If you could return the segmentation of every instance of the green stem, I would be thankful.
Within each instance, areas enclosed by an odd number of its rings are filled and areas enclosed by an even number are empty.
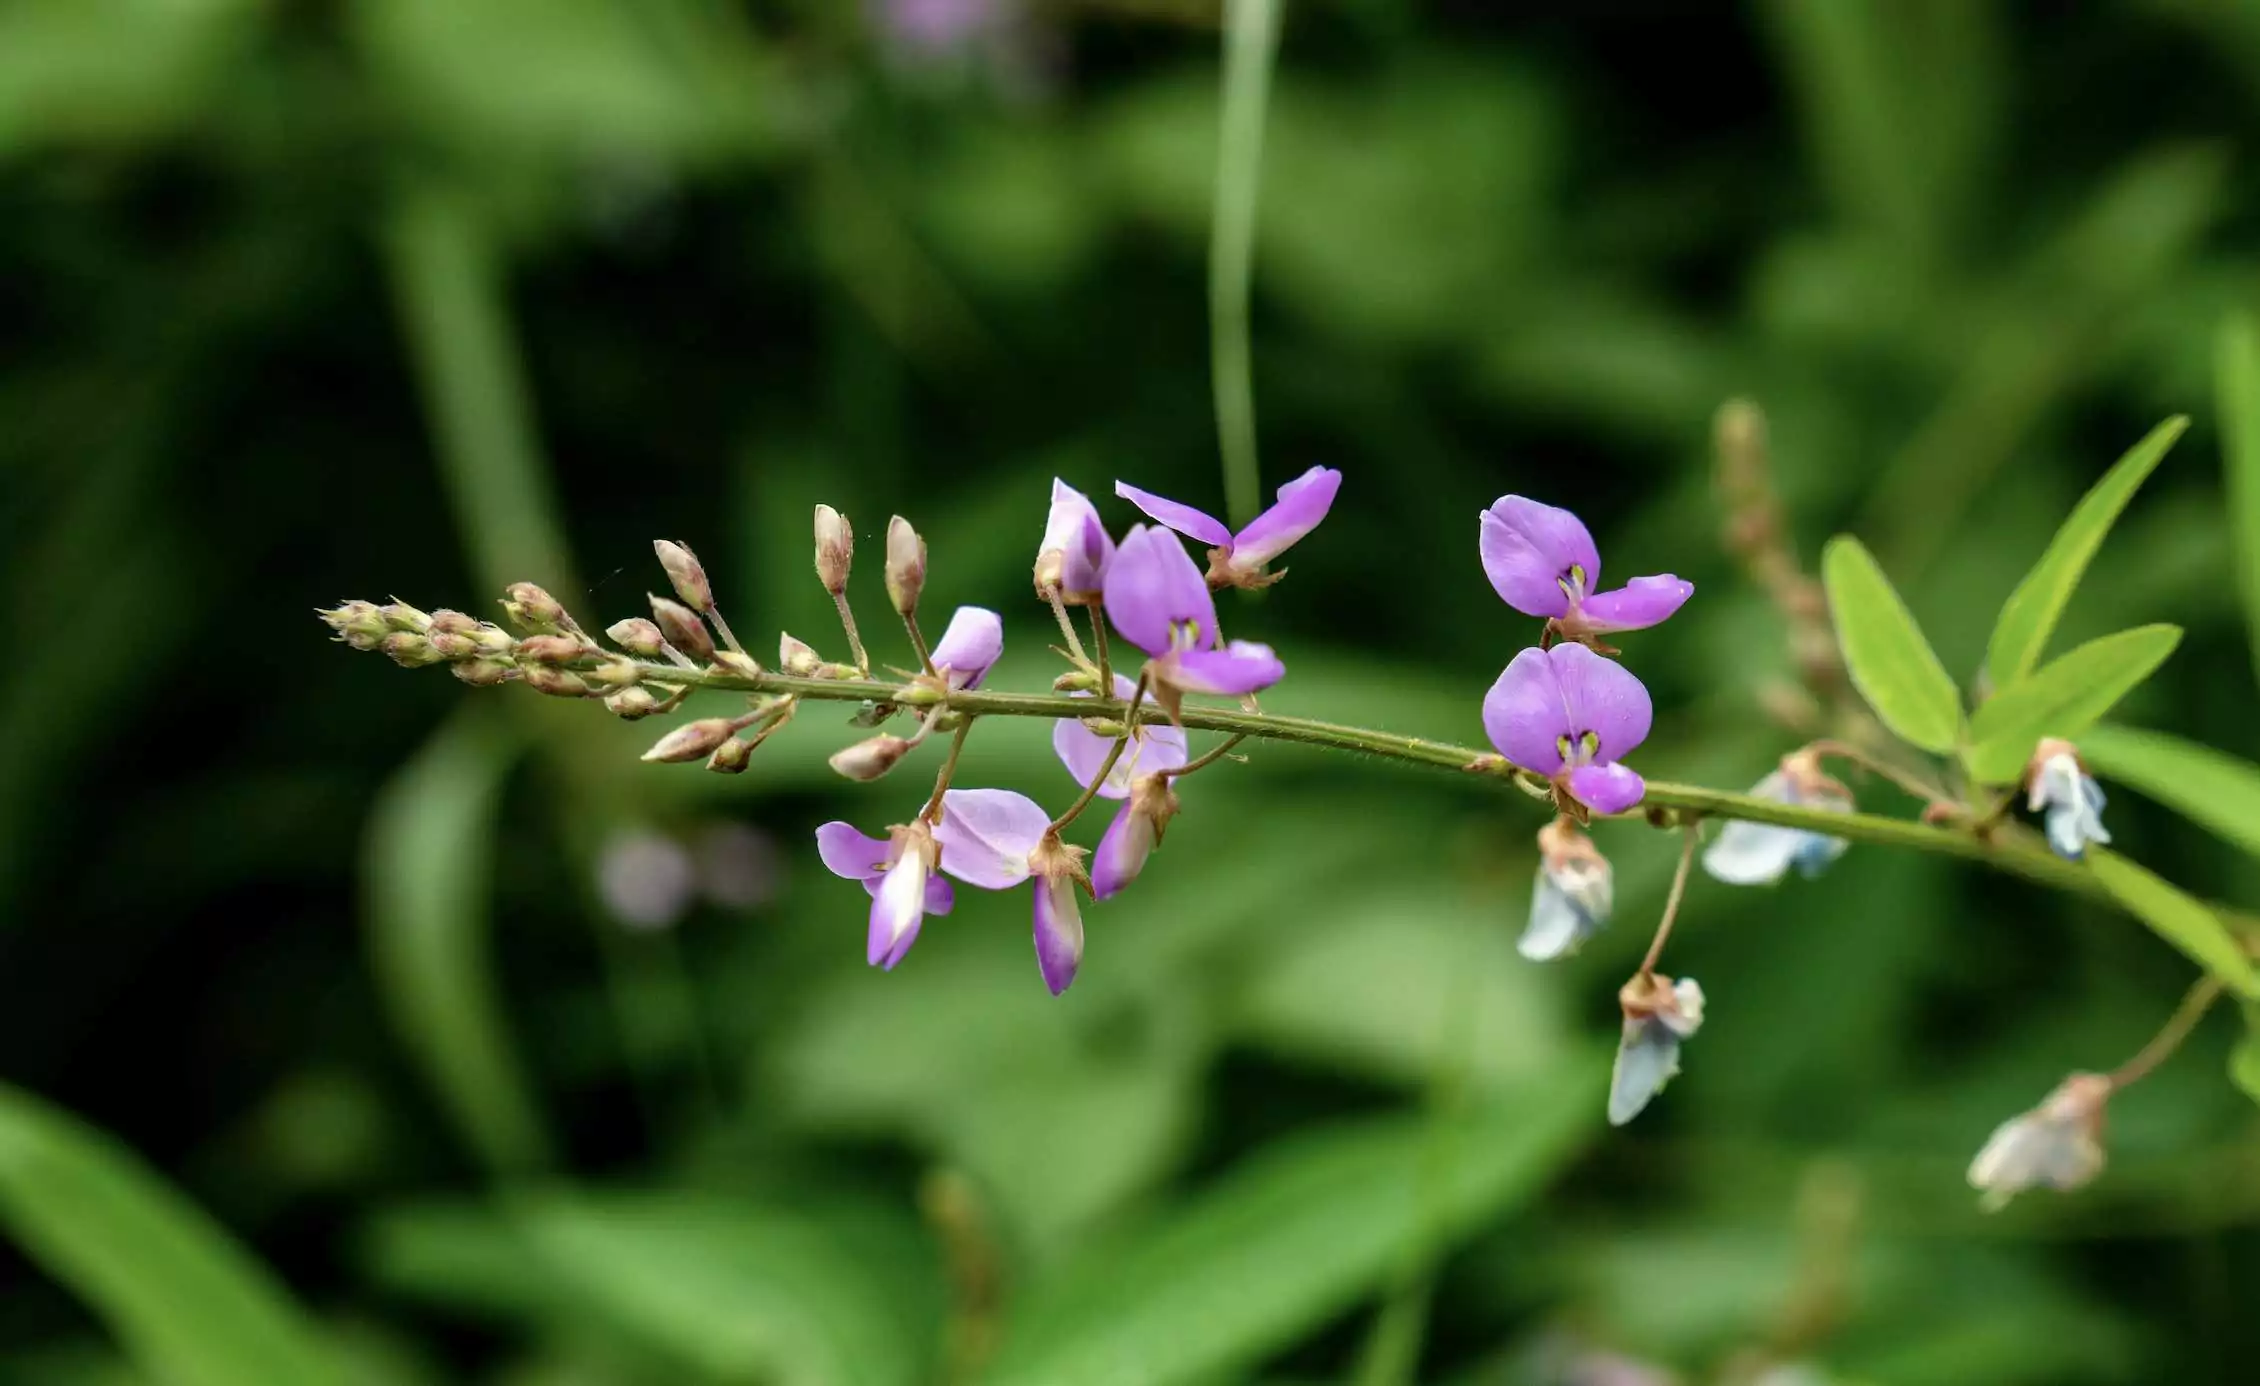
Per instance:
[[[1278,38],[1282,0],[1226,0],[1224,66],[1219,158],[1212,227],[1209,272],[1213,396],[1217,415],[1228,513],[1235,525],[1246,524],[1259,510],[1259,467],[1249,339],[1249,301],[1260,186],[1265,107]]]

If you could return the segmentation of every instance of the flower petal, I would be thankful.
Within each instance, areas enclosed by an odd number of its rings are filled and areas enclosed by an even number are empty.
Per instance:
[[[1119,892],[1140,873],[1156,841],[1151,820],[1126,803],[1117,813],[1104,834],[1092,858],[1091,873],[1094,898],[1104,900]]]
[[[1483,566],[1496,591],[1509,606],[1529,616],[1556,617],[1567,615],[1570,603],[1562,585],[1573,567],[1582,569],[1584,591],[1593,591],[1601,573],[1599,555],[1589,532],[1573,513],[1513,495],[1502,497],[1481,515],[1480,548]]]
[[[1197,509],[1153,494],[1118,480],[1115,494],[1130,501],[1148,516],[1162,525],[1211,546],[1223,546],[1232,544],[1231,532],[1223,522]]]
[[[1050,817],[1035,801],[1015,792],[996,789],[951,790],[944,794],[942,820],[934,827],[934,839],[942,847],[941,868],[964,883],[987,889],[1005,889],[1029,878],[1028,857],[1049,829]]]
[[[931,651],[932,662],[946,673],[949,686],[954,689],[977,689],[1003,652],[1004,638],[1001,616],[992,610],[971,606],[957,608],[948,626]]]
[[[1084,931],[1073,879],[1063,874],[1039,878],[1036,883],[1033,915],[1035,946],[1041,974],[1052,995],[1062,994],[1074,980],[1084,949]]]
[[[1137,525],[1123,540],[1108,571],[1103,600],[1108,618],[1122,635],[1149,655],[1159,657],[1171,651],[1173,624],[1192,623],[1197,626],[1196,644],[1203,649],[1215,644],[1216,614],[1205,580],[1175,535],[1168,530]]]
[[[1695,585],[1669,574],[1633,578],[1625,587],[1584,598],[1578,609],[1578,625],[1583,631],[1595,634],[1643,629],[1657,625],[1675,613],[1690,598]]]
[[[875,880],[885,871],[890,848],[888,840],[869,837],[844,821],[833,821],[819,827],[815,834],[821,860],[828,870],[845,879]]]
[[[1143,722],[1098,791],[1099,796],[1116,800],[1128,797],[1131,780],[1140,774],[1175,768],[1186,764],[1189,758],[1184,732],[1165,723]],[[1113,746],[1113,740],[1094,733],[1075,720],[1062,718],[1053,724],[1054,751],[1079,785],[1088,787]],[[1118,673],[1114,675],[1115,697],[1126,703],[1136,691],[1136,682]],[[1156,707],[1154,696],[1149,692],[1142,701],[1143,707]]]
[[[1279,489],[1276,502],[1230,539],[1232,567],[1257,571],[1305,536],[1325,518],[1335,499],[1342,478],[1339,470],[1315,466]]]
[[[893,867],[889,868],[872,897],[867,942],[867,962],[891,971],[914,943],[922,921],[928,874],[922,855],[914,852],[905,854]]]
[[[1095,506],[1085,495],[1055,476],[1045,528],[1039,547],[1039,553],[1054,551],[1066,552],[1073,547],[1087,517],[1096,518]]]
[[[1623,759],[1645,739],[1652,725],[1652,702],[1642,682],[1621,665],[1579,644],[1558,645],[1546,652],[1557,677],[1567,716],[1575,736],[1592,731],[1599,740],[1589,759],[1602,764]]]
[[[1518,951],[1523,957],[1536,961],[1548,961],[1573,954],[1599,925],[1554,882],[1542,867],[1537,874],[1528,923],[1517,944]]]
[[[1526,770],[1551,777],[1563,767],[1561,740],[1573,733],[1557,677],[1546,651],[1531,648],[1518,652],[1487,693],[1483,705],[1483,721],[1488,739],[1508,761]]]
[[[1613,1072],[1608,1105],[1609,1124],[1620,1127],[1635,1118],[1678,1071],[1679,1037],[1668,1027],[1652,1019],[1626,1019]]]
[[[1739,885],[1764,885],[1778,882],[1798,858],[1811,834],[1802,830],[1744,821],[1729,821],[1703,853],[1702,862],[1707,873],[1721,882]]]
[[[1085,513],[1080,526],[1063,552],[1061,587],[1065,592],[1085,597],[1095,596],[1103,591],[1104,580],[1115,552],[1115,545],[1095,511]]]
[[[1284,677],[1284,666],[1268,645],[1235,640],[1222,650],[1193,650],[1180,652],[1170,660],[1166,676],[1177,688],[1196,693],[1237,696],[1270,687]]]
[[[1595,812],[1606,815],[1625,812],[1640,803],[1645,793],[1645,782],[1638,773],[1621,764],[1579,766],[1569,774],[1569,789],[1572,796]]]

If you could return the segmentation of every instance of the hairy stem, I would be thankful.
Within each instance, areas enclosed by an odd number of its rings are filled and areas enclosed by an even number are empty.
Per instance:
[[[934,788],[919,816],[931,823],[939,823],[944,796],[950,784],[975,717],[967,716],[959,724],[953,737],[944,762],[938,771]]]
[[[859,670],[868,675],[871,667],[854,616],[843,591],[832,593],[836,609],[849,645],[852,661]]]

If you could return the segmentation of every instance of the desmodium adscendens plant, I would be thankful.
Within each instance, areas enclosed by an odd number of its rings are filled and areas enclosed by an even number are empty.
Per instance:
[[[1996,1131],[1969,1171],[1991,1204],[2029,1186],[2077,1187],[2101,1169],[2103,1103],[2165,1059],[2221,993],[2260,999],[2250,953],[2260,922],[2202,903],[2105,849],[2104,798],[2074,741],[2170,655],[2180,631],[2155,625],[2096,639],[2042,664],[2049,636],[2108,526],[2184,425],[2171,419],[2130,451],[2081,504],[2002,611],[1972,709],[1875,562],[1849,535],[1826,544],[1818,582],[1798,567],[1766,470],[1761,419],[1739,402],[1721,411],[1717,439],[1729,545],[1784,614],[1801,685],[1767,692],[1767,709],[1788,728],[1839,730],[1794,747],[1746,794],[1646,779],[1627,762],[1651,731],[1650,695],[1608,640],[1664,622],[1693,596],[1693,584],[1664,573],[1603,589],[1600,552],[1571,511],[1510,494],[1480,514],[1480,565],[1501,600],[1543,624],[1480,701],[1490,750],[1264,712],[1258,696],[1288,674],[1271,646],[1222,635],[1214,592],[1277,584],[1279,558],[1318,527],[1336,500],[1342,475],[1317,467],[1281,488],[1275,504],[1237,532],[1200,510],[1118,482],[1116,492],[1148,517],[1116,538],[1088,496],[1056,480],[1033,562],[1034,593],[1056,623],[1064,667],[1048,691],[1008,692],[984,686],[1006,640],[998,612],[961,606],[931,642],[920,618],[929,554],[913,524],[898,515],[884,529],[883,586],[915,664],[902,676],[878,674],[847,597],[857,543],[853,525],[829,505],[814,512],[814,566],[840,617],[845,661],[783,633],[775,669],[763,666],[734,635],[691,548],[663,539],[654,548],[674,593],[596,637],[540,586],[516,583],[501,601],[510,629],[457,612],[351,600],[320,614],[342,641],[411,667],[442,663],[473,686],[520,683],[549,696],[599,701],[623,719],[672,714],[697,692],[739,696],[743,710],[684,722],[660,737],[643,758],[744,773],[758,747],[810,702],[849,702],[865,735],[830,758],[848,780],[882,779],[932,739],[945,743],[933,785],[912,815],[874,831],[838,821],[814,829],[825,866],[869,891],[867,961],[890,970],[908,955],[927,915],[950,912],[956,887],[1029,891],[1039,977],[1055,996],[1071,986],[1085,954],[1084,897],[1102,902],[1136,882],[1178,811],[1183,784],[1250,740],[1300,742],[1489,778],[1547,804],[1531,905],[1518,949],[1535,962],[1567,956],[1611,920],[1613,868],[1590,833],[1595,822],[1641,822],[1682,836],[1678,867],[1646,958],[1620,991],[1621,1043],[1606,1110],[1615,1124],[1631,1121],[1668,1082],[1705,1017],[1702,986],[1658,970],[1696,861],[1716,881],[1749,887],[1822,872],[1853,842],[1945,853],[2113,903],[2146,922],[2205,969],[2186,1004],[2142,1053],[2110,1074],[2075,1073],[2037,1108]],[[972,731],[990,717],[1052,718],[1055,751],[1079,791],[1055,814],[1021,793],[959,784]],[[1926,805],[1914,821],[1862,813],[1830,760],[1891,780]],[[1117,806],[1093,847],[1066,835],[1099,798]],[[2019,794],[2044,825],[2038,833],[2013,817]],[[1205,545],[1205,569],[1183,540]]]

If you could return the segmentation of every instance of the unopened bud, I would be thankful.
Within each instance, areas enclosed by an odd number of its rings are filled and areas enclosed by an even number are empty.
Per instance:
[[[657,658],[663,655],[666,645],[665,637],[656,624],[645,618],[628,618],[615,623],[607,629],[607,635],[614,643],[627,652],[642,658]]]
[[[659,699],[645,687],[631,686],[619,690],[607,696],[604,701],[606,709],[626,720],[637,720],[650,715],[657,709]]]
[[[713,610],[711,588],[707,574],[693,552],[686,546],[667,540],[655,540],[654,545],[655,553],[668,575],[677,595],[694,611],[705,615]]]
[[[849,521],[832,506],[819,504],[814,513],[815,567],[823,587],[836,596],[844,592],[852,566],[853,534]]]
[[[570,671],[546,665],[520,665],[521,678],[529,686],[546,695],[562,697],[587,697],[591,692],[589,684],[580,676]]]
[[[517,639],[500,626],[490,622],[479,622],[470,636],[483,655],[500,656],[511,654]]]
[[[825,662],[814,648],[785,632],[780,639],[779,662],[784,673],[797,677],[817,677]]]
[[[1097,692],[1098,684],[1095,673],[1085,670],[1077,670],[1064,673],[1054,679],[1053,690],[1060,693],[1081,692],[1088,693]]]
[[[643,669],[631,661],[620,659],[608,659],[587,670],[582,671],[582,677],[591,687],[600,690],[613,690],[635,685],[642,676]]]
[[[435,635],[444,633],[468,636],[474,635],[482,623],[465,613],[450,609],[440,609],[431,614],[430,625],[426,633]]]
[[[377,609],[379,615],[389,629],[422,634],[431,628],[432,618],[427,614],[396,599]]]
[[[711,662],[715,648],[707,628],[699,616],[683,605],[652,594],[649,598],[655,619],[667,642],[693,660],[703,664]]]
[[[758,678],[763,672],[757,661],[741,651],[724,649],[717,650],[713,658],[715,663],[722,668],[749,678]]]
[[[456,677],[467,684],[476,687],[496,686],[509,680],[515,672],[514,666],[504,660],[491,657],[481,657],[453,663],[450,668]]]
[[[514,654],[522,664],[537,664],[560,665],[578,659],[587,652],[580,642],[569,637],[554,635],[540,635],[525,638],[516,643]]]
[[[443,657],[424,636],[404,631],[395,631],[382,639],[378,647],[399,665],[409,668],[421,667],[442,661]]]
[[[335,609],[317,609],[317,615],[338,634],[339,638],[353,648],[366,651],[376,649],[390,631],[374,603],[355,600],[345,602]]]
[[[748,768],[755,746],[749,741],[733,736],[716,748],[707,760],[706,768],[717,773],[732,774],[741,773]]]
[[[470,635],[449,630],[441,630],[435,625],[434,630],[426,637],[434,651],[447,660],[458,660],[470,658],[481,653],[479,642]]]
[[[540,633],[562,627],[567,617],[561,604],[544,589],[530,582],[518,582],[507,587],[503,605],[506,613],[514,623],[531,632]]]
[[[887,533],[885,584],[890,600],[898,614],[907,618],[915,614],[926,577],[927,559],[925,542],[908,521],[898,515],[891,518]]]
[[[732,720],[721,718],[707,718],[688,723],[674,729],[652,746],[641,758],[646,762],[679,763],[699,759],[708,755],[733,735],[736,728]]]
[[[834,754],[828,761],[832,769],[848,779],[865,782],[877,779],[889,772],[912,748],[910,742],[894,735],[882,733],[850,746]]]

